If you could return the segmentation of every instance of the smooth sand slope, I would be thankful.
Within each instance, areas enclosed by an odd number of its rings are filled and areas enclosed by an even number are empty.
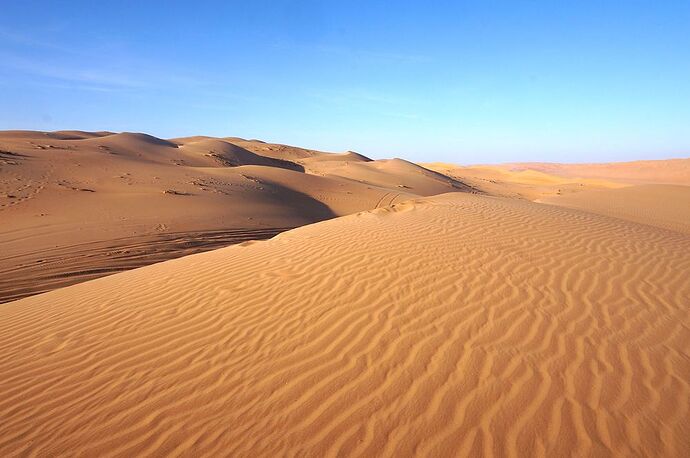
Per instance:
[[[471,186],[476,190],[491,195],[523,199],[568,207],[690,234],[690,159],[665,160],[599,164],[541,164],[537,163],[467,166],[439,163],[425,164],[430,168]]]
[[[112,273],[241,241],[270,237],[286,229],[381,206],[412,197],[471,189],[457,181],[405,161],[373,161],[357,153],[332,154],[288,146],[231,138],[194,137],[166,140],[139,133],[0,131],[0,303]]]
[[[551,163],[526,163],[506,164],[505,166],[515,170],[527,170],[538,171],[554,175],[569,177],[586,177],[632,184],[656,183],[661,184],[676,184],[685,185],[690,184],[690,159],[685,159],[647,160],[624,162],[567,164]]]
[[[606,215],[690,234],[690,186],[666,185],[641,185],[616,189],[594,190],[573,194],[549,197],[540,200],[544,202],[589,211],[599,214]]]
[[[131,456],[142,454],[264,456],[690,456],[690,236],[682,233],[582,211],[512,199],[456,193],[402,203],[287,231],[268,241],[250,242],[128,271],[0,306],[0,454]]]
[[[488,194],[532,200],[541,200],[553,197],[565,196],[591,190],[599,190],[614,189],[636,185],[653,184],[690,186],[690,158],[684,159],[657,160],[629,162],[582,164],[530,163],[461,166],[456,164],[440,163],[422,164],[426,167],[461,181]]]

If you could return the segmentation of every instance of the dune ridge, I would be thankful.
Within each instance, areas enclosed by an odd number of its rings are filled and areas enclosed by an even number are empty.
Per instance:
[[[503,166],[516,171],[525,170],[541,171],[546,173],[569,177],[588,177],[634,184],[665,184],[686,185],[690,183],[690,158],[678,158],[676,159],[652,160],[644,160],[623,162],[566,164],[552,163],[523,163],[507,164]]]
[[[644,185],[669,185],[690,186],[690,158],[684,159],[652,160],[644,161],[580,164],[536,163],[516,163],[461,166],[456,164],[440,163],[424,163],[425,167],[447,175],[488,194],[528,199],[534,201],[576,194],[583,191],[602,190]]]
[[[612,189],[598,189],[574,194],[542,198],[540,202],[569,207],[658,227],[690,234],[690,186],[670,185],[652,185],[648,184]]]
[[[235,456],[475,456],[479,454],[509,456],[689,456],[690,359],[689,355],[690,237],[686,234],[578,210],[511,199],[455,193],[408,201],[291,230],[266,241],[246,243],[149,266],[5,304],[0,309],[0,416],[3,420],[0,455],[75,453],[110,457],[144,454],[231,454]]]
[[[245,240],[245,236],[234,237],[228,234],[276,234],[282,230],[386,205],[412,197],[438,194],[454,190],[471,191],[458,181],[404,161],[375,161],[354,152],[337,154],[234,137],[218,138],[199,136],[165,140],[144,133],[64,131],[51,132],[0,131],[0,262],[0,303],[118,271],[218,247],[221,240],[228,244]],[[227,234],[204,241],[199,238],[210,234]]]
[[[180,233],[165,232],[97,242],[89,242],[59,247],[51,249],[23,250],[21,254],[5,257],[0,270],[0,289],[3,301],[11,301],[118,272],[124,271],[175,258],[252,240],[261,240],[273,237],[281,232],[292,228],[271,227],[264,229],[236,229],[197,232],[189,231]]]

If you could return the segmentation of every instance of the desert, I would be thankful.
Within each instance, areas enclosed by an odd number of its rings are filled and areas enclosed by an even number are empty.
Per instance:
[[[3,1],[0,10],[0,458],[46,457],[343,458],[690,458],[690,1],[326,1],[105,2]]]
[[[688,444],[690,249],[688,161],[649,161],[633,178],[621,180],[621,164],[570,167],[511,165],[459,167],[446,164],[417,165],[403,160],[373,160],[352,152],[336,154],[234,138],[159,139],[148,135],[95,132],[1,132],[3,300],[0,310],[2,454],[113,456],[156,455],[308,456],[512,456],[689,455]]]

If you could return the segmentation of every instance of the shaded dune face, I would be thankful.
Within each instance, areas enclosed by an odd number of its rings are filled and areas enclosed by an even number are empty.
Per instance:
[[[291,161],[261,156],[241,147],[225,141],[216,139],[206,139],[201,141],[186,143],[181,147],[189,157],[188,164],[195,163],[200,166],[209,166],[220,165],[233,167],[247,165],[256,165],[283,168],[298,171],[304,171],[304,167]]]
[[[246,243],[126,272],[0,306],[1,389],[0,394],[0,454],[165,455],[169,454],[255,456],[603,456],[690,456],[689,429],[690,382],[688,300],[690,296],[690,237],[681,233],[577,210],[510,199],[456,193],[405,202],[292,230],[267,241]]]
[[[457,181],[416,166],[378,168],[386,165],[352,152],[337,154],[237,138],[188,137],[166,140],[142,133],[63,131],[54,132],[0,131],[0,262],[0,303],[117,272],[245,240],[250,233],[260,238],[291,228],[382,206],[413,197],[464,189]],[[347,173],[329,173],[329,167],[351,171]]]

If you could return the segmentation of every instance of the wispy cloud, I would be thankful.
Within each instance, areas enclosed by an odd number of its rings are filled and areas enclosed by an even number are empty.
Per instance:
[[[5,53],[0,53],[0,67],[16,72],[50,79],[76,83],[84,83],[112,88],[138,88],[146,86],[145,82],[132,78],[126,74],[119,74],[115,71],[103,68],[80,67],[73,64],[58,64],[48,59],[29,59]]]
[[[140,57],[133,52],[122,52],[116,56],[101,51],[102,46],[97,43],[71,48],[66,46],[56,45],[47,40],[11,30],[5,27],[0,27],[0,38],[4,39],[4,45],[0,41],[0,69],[4,69],[6,74],[16,74],[32,76],[55,83],[65,83],[74,88],[103,91],[150,89],[161,89],[179,87],[199,87],[211,84],[207,74],[196,74],[184,68],[175,68],[167,62],[158,62]]]

